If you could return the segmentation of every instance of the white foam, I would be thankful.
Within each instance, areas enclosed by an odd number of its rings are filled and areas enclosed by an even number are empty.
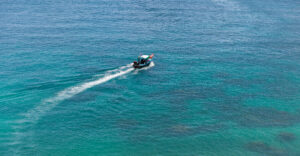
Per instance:
[[[133,71],[134,69],[132,66],[132,64],[128,64],[117,69],[108,71],[103,75],[102,73],[101,77],[93,81],[88,82],[77,85],[72,87],[66,88],[66,89],[59,92],[53,97],[46,99],[43,101],[38,105],[24,114],[24,118],[16,121],[14,123],[16,124],[12,127],[15,129],[14,138],[14,139],[8,144],[13,146],[16,145],[22,145],[22,139],[28,137],[30,137],[31,132],[30,131],[30,127],[36,124],[46,113],[50,111],[55,107],[61,102],[70,98],[88,89],[101,84],[118,77],[123,76]],[[13,147],[12,149],[15,155],[17,154],[21,147]],[[149,67],[145,68],[146,70],[154,66],[154,63],[149,66]],[[33,145],[35,143],[29,143]],[[97,77],[101,75],[96,75]]]
[[[135,69],[131,67],[127,65],[127,66],[120,67],[118,70],[110,71],[102,77],[96,80],[88,82],[75,86],[66,89],[62,91],[57,93],[57,95],[42,102],[42,103],[31,110],[24,114],[26,119],[22,121],[27,122],[34,122],[40,119],[44,114],[52,109],[58,104],[63,101],[72,97],[84,91],[97,85],[99,85],[108,81],[126,74],[134,70]],[[123,70],[122,69],[126,68],[130,67],[129,69]],[[116,72],[112,75],[111,72]]]
[[[152,61],[148,67],[145,67],[140,69],[136,69],[134,72],[134,74],[136,74],[140,71],[143,70],[147,70],[155,66],[154,62]]]

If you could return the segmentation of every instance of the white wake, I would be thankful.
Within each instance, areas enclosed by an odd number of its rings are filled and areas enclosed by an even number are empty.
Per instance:
[[[135,74],[136,74],[140,71],[143,70],[147,70],[153,67],[154,66],[155,66],[154,62],[152,61],[149,66],[139,69],[135,70],[134,73]]]
[[[150,68],[154,66],[154,63],[151,63],[150,66],[143,69],[139,69],[135,70],[132,66],[132,64],[129,64],[125,66],[123,66],[117,69],[108,71],[101,77],[95,80],[76,85],[77,86],[70,87],[63,90],[59,92],[53,97],[46,99],[43,101],[38,105],[24,114],[23,115],[23,119],[15,121],[15,126],[12,127],[16,130],[15,131],[13,140],[9,143],[8,144],[12,146],[12,149],[13,155],[18,155],[19,150],[20,152],[21,147],[15,147],[15,145],[23,145],[22,140],[31,136],[32,132],[30,131],[30,127],[35,125],[38,121],[61,102],[70,98],[88,89],[101,84],[109,81],[116,78],[127,74],[133,71],[136,73],[141,70],[145,70]],[[31,143],[27,142],[27,145],[31,144],[32,145],[35,143]],[[99,76],[101,75],[97,75],[95,76]]]
[[[126,74],[134,70],[134,69],[130,63],[129,65],[123,66],[117,69],[109,71],[102,77],[96,80],[77,85],[66,89],[57,93],[56,96],[49,98],[42,102],[42,103],[31,110],[24,114],[25,118],[26,119],[22,122],[29,122],[33,123],[37,121],[49,111],[55,107],[55,106],[61,102],[70,98],[88,89],[106,82]]]

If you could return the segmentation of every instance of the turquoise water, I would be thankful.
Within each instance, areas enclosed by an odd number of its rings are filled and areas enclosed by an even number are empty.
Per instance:
[[[248,1],[236,0],[205,0],[201,1],[189,0],[143,1],[137,0],[127,1],[65,0],[67,1],[18,0],[14,1],[4,0],[0,5],[0,155],[100,155],[111,156],[122,155],[151,156],[155,155],[186,156],[201,155],[205,156],[222,155],[238,156],[243,155],[300,155],[300,2],[295,0],[276,1],[270,0],[261,1],[257,0]],[[129,65],[141,53],[146,54],[154,53],[154,64],[144,70],[133,70]]]

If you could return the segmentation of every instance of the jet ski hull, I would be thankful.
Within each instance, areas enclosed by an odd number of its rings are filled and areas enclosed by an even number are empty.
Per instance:
[[[133,66],[136,70],[137,67],[138,69],[146,67],[150,65],[152,61],[152,57],[155,55],[151,54],[150,56],[148,55],[143,55],[138,57],[138,60],[133,62]]]
[[[142,64],[133,64],[133,67],[138,69],[146,67],[150,65],[151,61],[148,62],[150,63]]]

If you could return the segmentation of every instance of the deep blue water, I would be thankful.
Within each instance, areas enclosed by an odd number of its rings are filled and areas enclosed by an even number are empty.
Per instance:
[[[125,1],[69,0],[62,1],[46,0],[2,0],[0,6],[0,155],[103,155],[108,156],[123,155],[150,156],[157,155],[200,156],[227,155],[233,156],[248,155],[271,155],[296,156],[300,154],[300,2],[296,0],[253,0],[249,1],[237,0],[165,0]],[[155,53],[153,65],[145,70],[133,70],[129,64],[135,60],[138,55]]]

